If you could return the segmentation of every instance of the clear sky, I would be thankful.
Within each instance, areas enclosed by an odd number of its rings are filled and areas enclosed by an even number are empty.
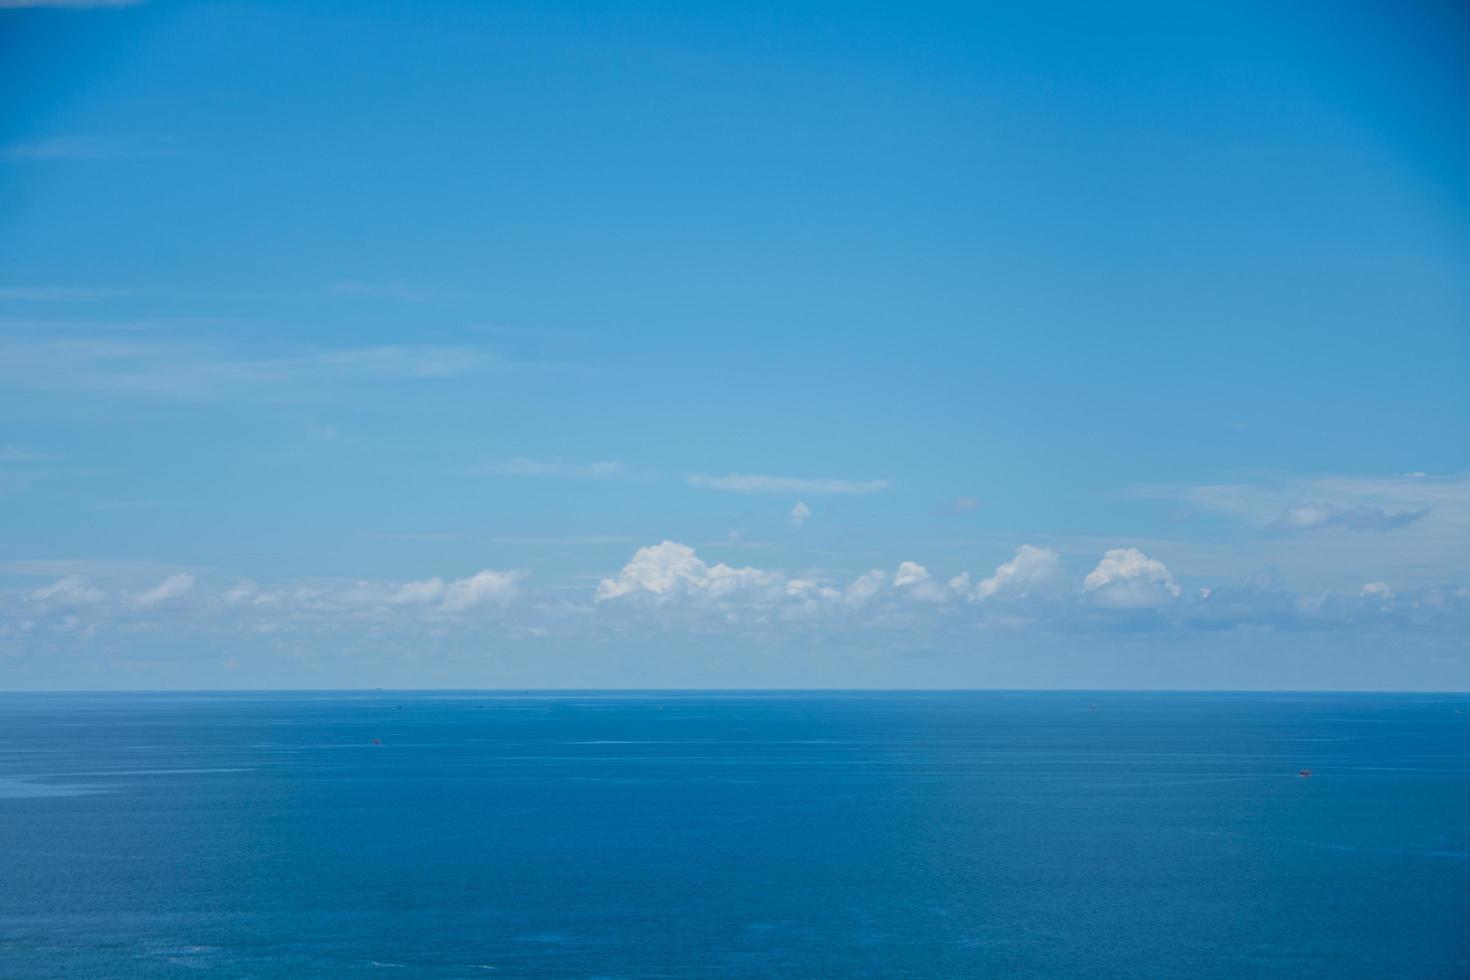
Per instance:
[[[415,3],[0,2],[0,687],[616,686],[1470,688],[1470,16],[1460,4]]]

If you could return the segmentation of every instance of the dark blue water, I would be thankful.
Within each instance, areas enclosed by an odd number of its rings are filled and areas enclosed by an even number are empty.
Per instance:
[[[359,977],[1219,977],[1470,977],[1470,698],[1430,696],[1117,694],[373,695],[0,695],[0,975],[8,977]]]

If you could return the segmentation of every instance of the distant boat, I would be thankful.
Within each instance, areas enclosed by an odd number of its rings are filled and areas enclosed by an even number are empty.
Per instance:
[[[1304,768],[1299,771],[1298,776],[1302,778],[1309,778],[1312,776],[1312,772],[1310,769]]]
[[[373,738],[370,743],[375,746],[382,746],[383,742],[378,738]]]

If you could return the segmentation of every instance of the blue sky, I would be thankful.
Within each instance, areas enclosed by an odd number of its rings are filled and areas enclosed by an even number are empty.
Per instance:
[[[1465,688],[1470,681],[1470,150],[1468,17],[1453,4],[1248,5],[703,4],[9,3],[0,15],[0,685],[11,687],[685,686]]]

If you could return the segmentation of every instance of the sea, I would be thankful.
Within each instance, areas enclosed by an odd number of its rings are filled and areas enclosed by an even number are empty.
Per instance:
[[[8,978],[317,977],[794,978],[1470,978],[1470,695],[1281,693],[356,691],[352,692],[0,694],[0,976]]]

